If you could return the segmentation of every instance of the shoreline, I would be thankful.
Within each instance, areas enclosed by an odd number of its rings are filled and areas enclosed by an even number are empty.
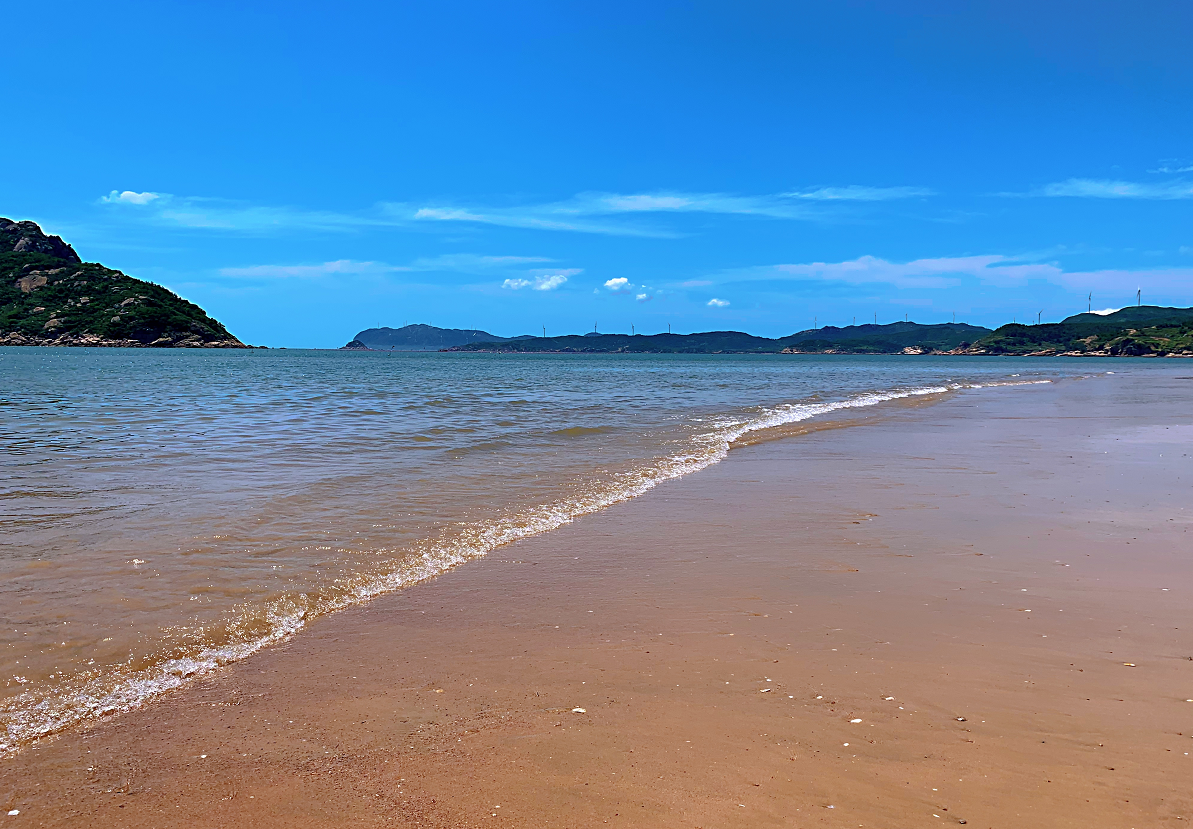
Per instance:
[[[8,741],[0,744],[0,762],[24,750],[33,742],[83,728],[98,721],[132,711],[172,693],[185,689],[192,683],[245,660],[266,649],[289,641],[326,617],[427,582],[465,564],[471,563],[515,542],[543,535],[577,520],[644,495],[665,482],[697,473],[726,459],[735,447],[864,422],[882,416],[883,407],[929,405],[968,386],[948,385],[862,393],[836,401],[784,405],[770,410],[769,417],[742,423],[716,436],[703,455],[681,454],[654,458],[653,472],[583,503],[572,499],[537,505],[517,516],[495,519],[485,525],[481,543],[473,542],[462,547],[446,542],[433,547],[431,556],[356,584],[356,590],[341,595],[331,608],[278,618],[271,630],[258,638],[227,642],[173,658],[122,678],[116,685],[102,681],[89,688],[84,686],[73,693],[84,705],[61,711],[53,695],[27,704],[26,712],[41,714],[41,722],[8,729]],[[990,384],[994,386],[1052,382],[1045,380],[1014,382],[1002,380]]]
[[[1191,517],[1178,511],[1183,461],[1159,460],[1174,426],[1188,448],[1184,417],[1193,387],[1166,373],[962,392],[931,406],[896,407],[856,428],[810,430],[798,438],[735,447],[722,462],[548,533],[514,543],[432,580],[317,621],[309,631],[131,713],[41,743],[0,766],[5,811],[19,808],[21,825],[269,825],[524,826],[653,825],[908,825],[938,818],[980,825],[1128,826],[1191,813],[1178,782],[1191,773],[1193,672],[1179,657],[1191,567],[1179,554]]]

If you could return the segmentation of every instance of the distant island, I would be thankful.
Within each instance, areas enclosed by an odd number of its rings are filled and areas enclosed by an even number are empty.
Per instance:
[[[180,298],[165,288],[93,263],[84,263],[72,247],[57,236],[46,235],[35,222],[0,219],[0,346],[56,346],[249,348],[196,305]]]
[[[514,340],[531,339],[529,335],[512,338],[501,337],[483,331],[464,329],[444,329],[422,324],[414,324],[395,329],[387,327],[364,329],[342,350],[391,350],[412,351],[441,350],[471,343],[492,343],[509,342]]]

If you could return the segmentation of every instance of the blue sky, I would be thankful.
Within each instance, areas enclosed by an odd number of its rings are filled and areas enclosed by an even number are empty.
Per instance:
[[[1073,312],[1127,305],[1141,288],[1145,303],[1193,306],[1193,6],[1186,2],[625,3],[449,2],[433,3],[41,3],[37,34],[6,39],[0,216],[34,220],[73,243],[83,257],[162,284],[200,304],[248,343],[336,348],[362,328],[416,322],[513,334],[579,332],[740,330],[776,337],[820,323],[959,320],[989,325]]]

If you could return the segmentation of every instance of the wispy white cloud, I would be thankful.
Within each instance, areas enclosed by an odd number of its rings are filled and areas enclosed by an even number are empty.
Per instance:
[[[1107,308],[1103,309],[1095,309],[1089,312],[1098,315],[1108,315],[1116,312],[1122,309],[1120,308]]]
[[[583,269],[523,269],[525,265],[551,262],[551,258],[532,256],[497,256],[460,253],[429,257],[420,257],[405,265],[397,265],[381,262],[344,259],[314,264],[267,264],[242,267],[227,267],[219,270],[220,276],[263,279],[286,278],[316,278],[340,275],[378,275],[403,272],[431,272],[473,274],[479,275],[515,271],[520,271],[530,277],[528,284],[542,290],[558,287],[570,276],[581,273]],[[550,288],[536,286],[550,284]]]
[[[1149,173],[1170,174],[1177,174],[1193,172],[1193,163],[1186,161],[1174,159],[1168,159],[1161,163],[1160,167],[1148,171]]]
[[[882,201],[920,197],[929,197],[937,194],[929,188],[903,186],[891,187],[874,187],[859,185],[847,185],[845,186],[828,186],[782,194],[784,197],[816,201]]]
[[[457,253],[428,257],[420,257],[411,262],[407,269],[421,271],[439,271],[461,273],[487,273],[496,270],[506,270],[529,264],[546,263],[552,261],[549,257],[503,256],[480,255],[465,253]]]
[[[984,280],[1004,284],[1047,275],[1056,270],[1056,266],[1020,262],[1004,256],[994,255],[919,259],[904,263],[898,263],[867,255],[856,259],[837,263],[818,262],[799,264],[781,264],[762,269],[771,272],[774,276],[823,281],[834,281],[857,285],[880,283],[902,288],[942,288],[959,283],[963,277],[978,277]]]
[[[324,263],[309,265],[283,265],[271,264],[242,267],[226,267],[219,270],[220,276],[265,279],[290,278],[318,278],[337,275],[372,275],[413,270],[409,267],[389,265],[384,263],[343,259]]]
[[[1029,195],[1053,197],[1116,199],[1174,200],[1193,198],[1193,182],[1175,179],[1170,181],[1153,183],[1103,179],[1072,178],[1067,180],[1046,185]]]
[[[707,306],[719,308],[728,307],[731,303],[727,300],[716,298],[712,298],[707,302]]]
[[[672,238],[678,235],[675,230],[650,224],[645,217],[681,213],[749,216],[793,220],[812,220],[826,216],[831,203],[873,202],[929,196],[934,192],[923,187],[875,187],[859,185],[825,186],[774,194],[754,195],[669,191],[634,193],[585,192],[561,201],[501,206],[386,202],[362,211],[344,212],[255,204],[227,199],[115,190],[98,200],[102,205],[138,208],[118,214],[122,217],[185,228],[258,234],[300,230],[343,231],[385,227],[410,227],[442,222],[483,224],[515,228],[645,237]]]
[[[628,278],[622,277],[617,277],[605,281],[604,286],[607,289],[614,292],[629,292],[633,287]]]
[[[1047,282],[1078,290],[1134,291],[1136,287],[1157,290],[1187,290],[1193,279],[1193,268],[1110,269],[1092,271],[1066,271],[1057,263],[1026,261],[1022,258],[995,254],[961,257],[924,258],[901,263],[870,256],[834,263],[820,262],[763,266],[725,273],[721,281],[732,282],[763,279],[838,282],[854,285],[885,285],[908,289],[942,289],[975,282],[996,287],[1012,287],[1035,281]]]
[[[638,293],[636,296],[636,300],[640,303],[649,301],[653,299],[653,295],[646,293]]]
[[[435,205],[414,208],[408,205],[388,205],[391,212],[418,221],[470,222],[513,227],[611,234],[666,237],[676,235],[667,229],[615,221],[610,218],[660,214],[693,213],[752,216],[782,219],[814,219],[825,215],[815,202],[872,202],[934,195],[933,191],[920,187],[873,187],[858,185],[822,187],[776,194],[746,196],[730,194],[669,191],[624,194],[601,192],[584,192],[566,200],[508,207]]]
[[[116,213],[123,219],[191,229],[256,234],[301,230],[344,231],[373,227],[392,227],[401,223],[379,210],[357,213],[348,213],[281,206],[267,206],[220,198],[181,196],[165,193],[138,193],[131,191],[112,191],[109,195],[99,198],[99,202],[112,208],[125,208]]]

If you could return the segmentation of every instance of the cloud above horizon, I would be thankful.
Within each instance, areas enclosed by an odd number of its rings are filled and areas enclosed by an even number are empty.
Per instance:
[[[529,288],[536,291],[551,291],[557,289],[568,281],[569,277],[583,273],[583,268],[563,269],[565,270],[530,272],[534,275],[530,278],[509,278],[504,280],[502,287],[508,289],[519,290],[525,288]]]
[[[676,232],[663,228],[607,220],[611,218],[660,214],[694,213],[749,216],[796,220],[812,220],[825,216],[823,209],[808,203],[822,202],[875,202],[935,195],[934,191],[920,187],[877,187],[848,185],[836,187],[824,186],[807,190],[755,196],[743,196],[730,194],[671,191],[625,194],[601,192],[583,192],[567,200],[507,207],[434,205],[411,209],[408,205],[391,204],[388,209],[399,215],[409,215],[414,221],[468,222],[520,228],[668,238],[676,236]]]
[[[1064,181],[1048,184],[1029,194],[1033,196],[1079,198],[1159,200],[1176,200],[1193,198],[1193,182],[1179,179],[1175,179],[1165,182],[1135,182],[1119,180],[1079,178],[1071,178]],[[1193,166],[1179,170],[1183,172],[1193,170]],[[1162,172],[1178,172],[1177,170],[1162,170]]]
[[[269,264],[240,267],[225,267],[218,270],[220,276],[268,279],[285,278],[316,278],[337,275],[377,275],[406,272],[436,272],[470,274],[489,274],[495,271],[516,271],[526,265],[552,262],[552,258],[535,256],[496,256],[459,253],[428,257],[420,257],[405,265],[395,265],[383,262],[343,259],[315,264]],[[583,268],[566,269],[531,269],[524,272],[531,276],[530,285],[546,284],[554,277],[561,277],[563,281],[556,281],[551,287],[559,287],[569,276],[581,273]]]
[[[817,187],[765,195],[741,195],[713,192],[662,191],[638,193],[583,192],[565,200],[505,206],[383,202],[364,210],[348,212],[253,204],[233,199],[115,190],[97,200],[101,205],[124,208],[118,216],[191,229],[257,234],[295,230],[343,231],[388,227],[413,227],[435,223],[471,223],[513,228],[652,238],[677,238],[677,230],[641,222],[644,217],[672,214],[704,214],[808,221],[824,218],[845,203],[870,203],[933,196],[935,192],[925,187],[844,185]]]
[[[902,289],[945,289],[975,282],[996,287],[1020,286],[1032,281],[1042,281],[1077,290],[1134,290],[1138,287],[1153,289],[1186,289],[1193,280],[1193,268],[1107,269],[1091,271],[1067,271],[1054,262],[1030,261],[1020,257],[993,254],[957,257],[925,258],[899,263],[868,255],[837,263],[819,262],[762,266],[726,272],[721,282],[764,280],[791,280],[845,283],[851,285],[884,285]]]
[[[100,201],[104,203],[113,204],[121,204],[144,205],[161,198],[161,194],[150,192],[145,192],[139,193],[132,191],[122,191],[112,190],[107,196],[101,197]]]

